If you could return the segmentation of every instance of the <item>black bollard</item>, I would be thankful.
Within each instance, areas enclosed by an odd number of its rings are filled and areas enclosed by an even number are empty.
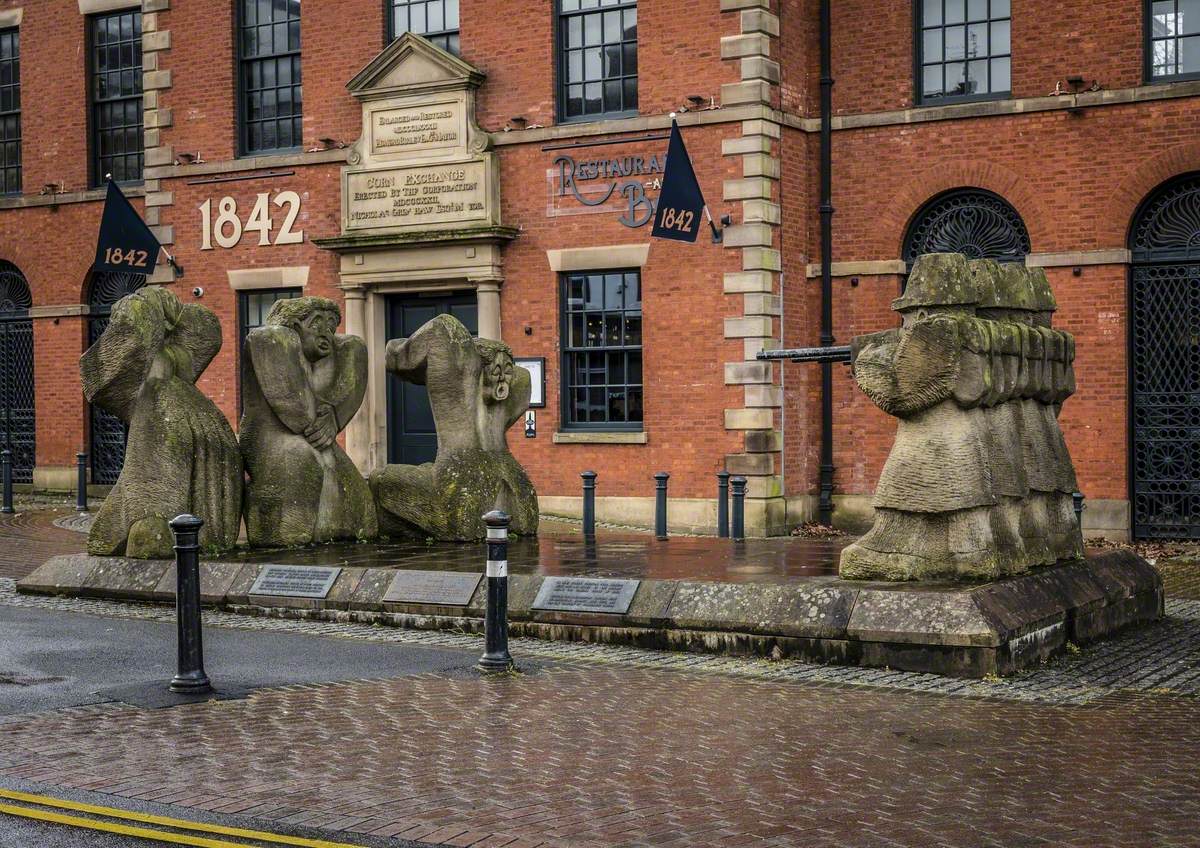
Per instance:
[[[1082,532],[1082,515],[1084,508],[1084,496],[1081,492],[1077,491],[1072,494],[1073,505],[1077,520],[1077,524]]]
[[[731,477],[733,506],[732,511],[732,541],[744,541],[745,537],[744,524],[744,502],[747,479],[742,476]]]
[[[583,480],[583,497],[582,514],[583,534],[585,538],[595,538],[595,493],[597,473],[591,470],[580,473]]]
[[[485,615],[485,651],[478,663],[479,669],[486,673],[504,672],[513,668],[514,662],[508,650],[507,617],[507,581],[508,571],[507,552],[510,517],[502,511],[494,510],[482,516],[487,528],[487,603]]]
[[[13,500],[11,450],[6,448],[0,451],[0,474],[2,474],[3,498],[3,503],[0,507],[0,514],[14,514]]]
[[[667,518],[667,491],[669,472],[659,472],[654,475],[656,484],[655,529],[655,535],[658,540],[664,540],[668,539]]]
[[[77,509],[79,513],[88,513],[87,478],[87,453],[76,453],[77,463]]]
[[[177,672],[169,687],[172,692],[190,694],[204,694],[212,691],[212,686],[203,668],[202,626],[200,599],[199,554],[198,536],[204,521],[194,515],[184,514],[170,520],[169,525],[175,536],[177,583]]]
[[[717,473],[718,483],[717,510],[717,534],[719,538],[729,538],[729,529],[728,494],[730,473],[723,470]]]

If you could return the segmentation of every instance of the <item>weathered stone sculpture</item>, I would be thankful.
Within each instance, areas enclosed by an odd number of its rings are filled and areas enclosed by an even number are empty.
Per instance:
[[[136,558],[172,557],[173,537],[166,522],[178,515],[191,512],[204,520],[199,542],[208,550],[222,551],[235,545],[241,528],[242,465],[236,440],[224,415],[193,385],[221,348],[221,327],[216,314],[197,304],[183,305],[172,292],[151,285],[123,298],[113,307],[109,324],[102,336],[81,356],[80,365],[85,397],[128,424],[128,436],[124,464],[119,478],[98,513],[89,533],[88,552],[97,555],[124,555]]]
[[[391,464],[371,474],[370,484],[378,509],[381,533],[394,536],[417,535],[443,540],[470,541],[486,537],[481,515],[498,506],[511,516],[511,532],[521,535],[536,534],[538,518],[537,495],[526,474],[508,450],[505,432],[528,408],[531,389],[530,372],[515,366],[509,347],[501,342],[472,338],[466,328],[453,316],[439,315],[418,329],[410,338],[393,340],[387,344],[386,367],[404,379],[427,387],[437,432],[438,446],[435,462],[416,466]]]
[[[876,488],[874,525],[866,535],[843,551],[840,572],[847,579],[991,579],[1082,555],[1082,539],[1071,505],[1076,478],[1056,416],[1063,400],[1074,392],[1074,342],[1070,334],[1050,329],[1050,316],[1056,307],[1044,272],[985,260],[970,262],[957,253],[922,256],[915,265],[904,295],[892,304],[902,317],[902,327],[857,338],[851,343],[854,372],[861,389],[881,408],[899,419],[896,439]]]
[[[263,325],[247,334],[243,363],[244,412],[238,434],[247,473],[245,512],[248,542],[253,546],[290,546],[339,540],[367,539],[376,536],[377,523],[368,485],[335,439],[359,408],[367,387],[367,360],[365,342],[356,336],[334,334],[341,317],[334,301],[314,296],[276,301]]]

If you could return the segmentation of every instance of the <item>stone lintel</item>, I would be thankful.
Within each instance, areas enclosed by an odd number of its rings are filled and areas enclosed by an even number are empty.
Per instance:
[[[889,260],[844,262],[832,262],[832,273],[834,277],[895,275],[907,273],[907,266],[903,259]],[[806,268],[806,277],[815,278],[821,276],[821,265],[817,263],[809,263]]]
[[[1079,251],[1072,252],[1029,254],[1026,258],[1026,266],[1032,268],[1048,268],[1120,264],[1129,264],[1132,260],[1131,250],[1123,248]]]
[[[574,431],[561,431],[553,433],[553,444],[583,444],[642,445],[648,443],[647,433],[643,431],[622,431],[600,432]]]

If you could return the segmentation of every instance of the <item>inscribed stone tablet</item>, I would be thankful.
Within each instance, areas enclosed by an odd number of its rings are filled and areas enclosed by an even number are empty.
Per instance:
[[[399,570],[395,575],[383,599],[384,602],[466,606],[475,592],[482,577],[482,573],[463,573],[417,570]]]
[[[247,594],[254,595],[324,599],[327,595],[342,570],[340,567],[318,567],[283,565],[267,565],[261,571]]]
[[[532,608],[550,610],[596,612],[618,614],[627,613],[639,585],[640,580],[558,577],[548,577],[543,581]]]

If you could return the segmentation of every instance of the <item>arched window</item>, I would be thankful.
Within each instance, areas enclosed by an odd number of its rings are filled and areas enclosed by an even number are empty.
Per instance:
[[[11,451],[14,482],[31,483],[35,459],[35,402],[33,341],[32,324],[28,312],[32,305],[31,290],[23,273],[11,262],[0,260],[0,447]]]
[[[90,409],[90,459],[92,475],[91,483],[111,486],[117,481],[123,464],[127,434],[124,422],[93,404]],[[94,272],[89,285],[88,344],[95,344],[108,325],[112,306],[122,298],[145,285],[146,275],[112,272]]]
[[[963,253],[970,259],[989,258],[999,261],[1023,261],[1031,249],[1028,232],[1019,214],[1007,201],[992,192],[976,188],[960,188],[941,194],[926,203],[911,222],[904,242],[903,258],[910,269],[918,256],[928,253]]]
[[[1133,257],[1130,288],[1130,369],[1132,404],[1132,527],[1134,538],[1200,539],[1200,172],[1174,179],[1155,190],[1136,212],[1128,241]]]

